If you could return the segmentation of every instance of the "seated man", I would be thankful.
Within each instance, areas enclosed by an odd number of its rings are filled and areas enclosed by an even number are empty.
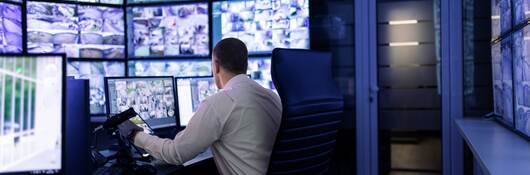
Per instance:
[[[140,128],[130,122],[125,122],[119,126],[121,134],[133,141],[135,145],[146,150],[151,155],[168,163],[178,165],[190,160],[211,146],[218,171],[222,174],[266,174],[271,153],[281,121],[282,110],[280,98],[270,90],[266,89],[247,77],[246,73],[247,69],[248,52],[244,43],[237,39],[227,38],[219,42],[213,50],[212,67],[213,75],[217,86],[221,91],[207,98],[203,101],[185,129],[177,134],[173,140],[160,138],[141,132]]]

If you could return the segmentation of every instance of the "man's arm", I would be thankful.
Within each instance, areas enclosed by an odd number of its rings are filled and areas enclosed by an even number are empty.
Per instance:
[[[222,123],[216,115],[211,105],[205,100],[199,107],[197,111],[188,124],[188,126],[176,136],[173,140],[169,139],[162,139],[139,131],[134,137],[134,144],[142,148],[155,158],[165,161],[167,163],[178,165],[190,160],[200,153],[205,150],[217,140],[219,139],[222,131]]]

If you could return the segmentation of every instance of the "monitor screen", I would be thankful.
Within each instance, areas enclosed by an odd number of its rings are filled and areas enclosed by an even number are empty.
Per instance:
[[[58,173],[62,169],[63,127],[63,91],[64,77],[63,60],[62,56],[19,56],[15,57],[7,56],[0,56],[0,174],[7,173],[30,173],[43,174]]]
[[[272,80],[271,73],[271,59],[269,58],[250,58],[248,61],[248,65],[247,74],[251,76],[249,77],[254,80],[259,84],[265,88],[275,91],[275,88]]]
[[[68,0],[66,1],[82,2],[100,3],[105,4],[123,4],[123,0]]]
[[[108,95],[109,114],[117,114],[133,107],[140,117],[145,120],[148,125],[153,128],[159,128],[172,126],[176,126],[175,111],[175,89],[173,77],[154,77],[136,78],[108,78],[106,79]]]
[[[250,53],[269,53],[275,48],[310,48],[309,31],[309,0],[284,1],[268,0],[237,0],[235,1],[222,1],[213,3],[213,39],[215,44],[222,39],[231,37],[240,39],[246,44]]]
[[[524,23],[529,17],[530,19],[530,1],[526,0],[512,0],[513,4],[514,11],[513,16],[514,21],[514,25],[518,25]]]
[[[492,64],[493,82],[494,104],[494,113],[498,116],[502,117],[502,120],[507,124],[511,126],[513,125],[513,88],[512,53],[511,49],[512,45],[512,41],[511,38],[507,38],[498,43],[492,46]]]
[[[0,53],[22,53],[23,42],[22,35],[22,21],[21,6],[7,3],[0,2],[0,7],[1,11],[0,16],[1,21],[4,21],[0,25],[0,41],[1,39]]]
[[[497,38],[502,34],[507,32],[511,30],[512,24],[512,15],[511,4],[511,0],[491,0],[491,15],[492,22],[491,20],[492,26],[492,39],[496,39]]]
[[[91,114],[106,114],[105,105],[104,77],[120,77],[125,76],[125,62],[115,62],[99,61],[95,62],[81,61],[70,61],[67,65],[67,72],[68,76],[72,76],[78,79],[88,79],[90,86],[90,110]]]
[[[211,61],[209,60],[196,61],[182,60],[175,60],[173,61],[129,61],[128,72],[129,76],[166,76],[183,77],[206,76],[212,76],[211,65]]]
[[[119,58],[125,58],[124,12],[122,8],[116,7],[109,7],[90,5],[77,5],[71,4],[29,1],[27,4],[27,23],[28,39],[27,44],[29,53],[66,53],[68,58],[110,58],[114,59]]]
[[[513,39],[514,43],[513,47],[514,51],[514,69],[515,75],[514,79],[515,93],[515,126],[517,130],[529,136],[530,136],[530,70],[530,25],[521,30],[517,31],[513,34]]]
[[[129,56],[136,57],[153,57],[176,56],[192,56],[196,55],[205,56],[209,55],[209,28],[208,3],[189,3],[187,4],[139,7],[134,7],[128,8],[129,20],[130,25],[129,28]]]
[[[218,92],[218,89],[213,78],[214,77],[189,77],[187,78],[176,78],[177,91],[179,115],[179,122],[181,127],[185,127],[198,108],[201,102],[209,96],[214,94]]]

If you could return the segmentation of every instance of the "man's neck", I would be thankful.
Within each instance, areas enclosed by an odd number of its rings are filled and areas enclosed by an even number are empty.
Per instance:
[[[225,74],[221,74],[220,77],[221,82],[223,89],[229,81],[236,76],[238,75],[231,73],[223,73]]]

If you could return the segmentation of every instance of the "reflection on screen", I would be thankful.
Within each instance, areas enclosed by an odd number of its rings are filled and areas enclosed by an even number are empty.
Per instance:
[[[125,76],[125,63],[121,62],[90,62],[70,61],[67,65],[67,75],[72,76],[77,79],[88,79],[90,86],[90,110],[91,114],[106,114],[105,105],[104,77],[118,77]]]
[[[207,3],[197,3],[195,4],[163,6],[145,7],[135,7],[129,8],[128,12],[132,17],[132,26],[131,31],[133,38],[129,46],[131,46],[129,55],[137,57],[162,56],[193,55],[209,55],[209,46],[208,7]]]
[[[205,61],[129,61],[129,76],[168,76],[181,77],[204,76],[209,76],[212,74],[211,69],[211,60]]]
[[[176,78],[178,101],[180,126],[186,126],[193,115],[196,111],[202,101],[208,97],[218,92],[218,90],[213,77],[197,77],[193,78]]]
[[[56,172],[61,169],[62,131],[62,99],[63,95],[62,90],[63,77],[62,70],[62,57],[0,57],[0,173],[28,172],[39,173],[51,173]]]
[[[514,79],[515,93],[515,125],[516,129],[524,133],[528,136],[530,136],[530,51],[529,53],[530,42],[526,38],[530,37],[530,27],[528,26],[518,31],[513,34],[513,39],[514,43],[513,48],[514,52],[514,69],[515,75]]]
[[[276,48],[309,48],[309,0],[280,1],[272,0],[244,0],[242,1],[222,1],[213,3],[213,30],[214,42],[218,42],[223,38],[233,37],[242,40],[247,46],[250,53],[269,52]]]
[[[66,53],[68,57],[75,58],[125,58],[124,12],[121,8],[93,6],[42,2],[33,2],[31,1],[27,3],[28,53]]]
[[[175,102],[173,77],[158,77],[156,78],[114,78],[106,80],[108,84],[109,104],[110,114],[117,114],[126,110],[132,107],[151,127],[156,128],[171,126],[175,126],[176,122],[175,117]]]
[[[22,42],[21,12],[21,8],[19,5],[15,5],[7,3],[0,3],[0,7],[1,11],[0,16],[2,23],[0,23],[0,53],[22,53]]]

